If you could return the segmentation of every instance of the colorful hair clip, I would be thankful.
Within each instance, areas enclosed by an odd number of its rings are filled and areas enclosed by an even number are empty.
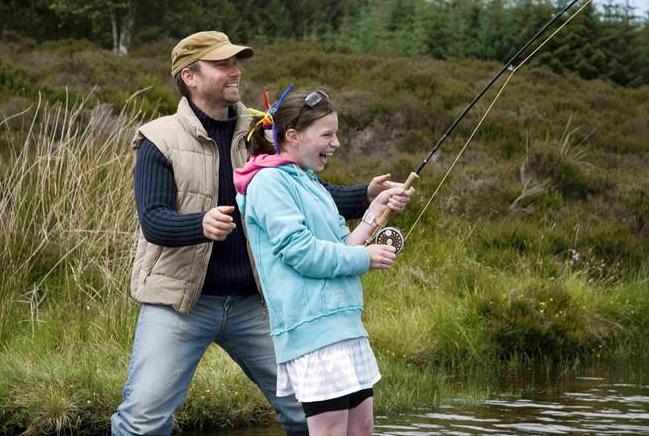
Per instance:
[[[271,104],[270,103],[270,98],[268,89],[264,87],[263,94],[265,104],[265,108],[266,110],[270,109]]]
[[[273,124],[273,120],[272,116],[268,111],[264,112],[251,108],[247,108],[248,112],[253,116],[262,118],[250,129],[246,138],[248,142],[249,142],[255,130],[261,125],[265,129],[270,129]]]
[[[291,83],[283,92],[277,101],[268,111],[271,115],[275,113],[279,108],[293,88],[295,84]],[[280,145],[279,136],[275,125],[273,122],[272,127],[272,132],[274,144],[274,149],[275,147],[276,154],[280,154]]]
[[[292,90],[295,84],[291,83],[283,92],[277,101],[269,108],[268,112],[270,112],[272,116],[272,114],[273,114],[277,111],[288,95]]]
[[[295,84],[291,83],[282,93],[278,100],[271,106],[269,94],[265,87],[263,93],[264,101],[266,108],[265,112],[250,108],[248,108],[249,113],[257,117],[262,117],[249,131],[247,137],[247,141],[249,142],[254,132],[261,124],[265,130],[272,129],[273,140],[276,153],[280,154],[280,144],[278,135],[272,115],[277,111],[288,95],[292,90]]]

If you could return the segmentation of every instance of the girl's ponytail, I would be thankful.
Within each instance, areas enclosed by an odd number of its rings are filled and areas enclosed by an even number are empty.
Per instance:
[[[247,138],[246,145],[248,152],[252,157],[260,154],[275,154],[276,152],[275,148],[266,136],[266,131],[260,122],[263,118],[259,116],[257,117],[253,117],[249,128],[250,132]]]

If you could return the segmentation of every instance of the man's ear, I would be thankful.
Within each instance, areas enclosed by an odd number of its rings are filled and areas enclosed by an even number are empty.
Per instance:
[[[187,67],[186,67],[182,69],[180,73],[181,77],[185,84],[186,88],[191,88],[195,87],[195,78],[196,72]]]

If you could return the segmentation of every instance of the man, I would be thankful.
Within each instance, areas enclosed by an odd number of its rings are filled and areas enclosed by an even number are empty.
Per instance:
[[[181,40],[172,51],[171,72],[182,96],[176,114],[151,121],[138,129],[132,145],[137,154],[134,175],[135,198],[141,230],[139,235],[131,283],[131,294],[141,305],[122,403],[111,419],[112,435],[153,434],[171,434],[173,427],[172,414],[182,403],[200,358],[212,342],[219,344],[261,390],[277,412],[279,422],[289,434],[306,434],[306,423],[302,409],[294,397],[276,398],[276,365],[268,322],[258,291],[256,274],[235,200],[233,169],[243,165],[247,157],[244,139],[251,120],[240,100],[240,71],[237,62],[254,54],[251,48],[232,44],[224,33],[200,32]],[[328,186],[342,214],[347,218],[359,218],[371,199],[383,190],[394,185],[387,175],[374,178],[370,184],[350,187]],[[399,198],[402,208],[411,196],[409,191]]]

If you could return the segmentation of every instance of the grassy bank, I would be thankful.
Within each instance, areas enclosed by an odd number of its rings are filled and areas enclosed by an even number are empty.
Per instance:
[[[366,275],[366,323],[385,378],[377,386],[377,411],[404,409],[458,395],[481,395],[495,371],[538,360],[564,362],[607,355],[647,354],[649,350],[649,272],[646,267],[649,242],[649,145],[649,88],[627,90],[601,82],[585,82],[530,68],[518,75],[433,203],[410,234],[407,249],[393,270]],[[132,157],[127,146],[134,129],[154,108],[168,112],[174,98],[166,74],[166,47],[142,48],[141,55],[127,60],[87,47],[33,47],[40,64],[16,46],[0,45],[0,51],[24,71],[0,70],[0,91],[3,95],[0,180],[0,433],[101,432],[121,396],[137,307],[128,297],[132,237],[136,224],[131,184]],[[301,87],[327,87],[341,107],[343,148],[323,177],[332,182],[366,181],[374,174],[390,171],[400,179],[417,165],[430,144],[497,66],[473,61],[448,63],[423,59],[383,58],[322,51],[316,46],[296,57],[294,44],[267,47],[247,69],[247,101],[256,101],[263,84],[275,91],[294,79]],[[273,416],[260,395],[223,353],[215,349],[201,363],[186,404],[177,416],[180,428],[231,427],[267,422]],[[409,231],[478,117],[472,114],[422,176],[412,207],[393,222]],[[124,80],[131,73],[148,77],[155,88],[129,100],[137,85]],[[62,69],[57,50],[72,50],[76,69]],[[52,77],[57,68],[70,77],[68,92]],[[97,72],[112,68],[117,84]],[[80,101],[94,83],[100,87],[84,102]]]

